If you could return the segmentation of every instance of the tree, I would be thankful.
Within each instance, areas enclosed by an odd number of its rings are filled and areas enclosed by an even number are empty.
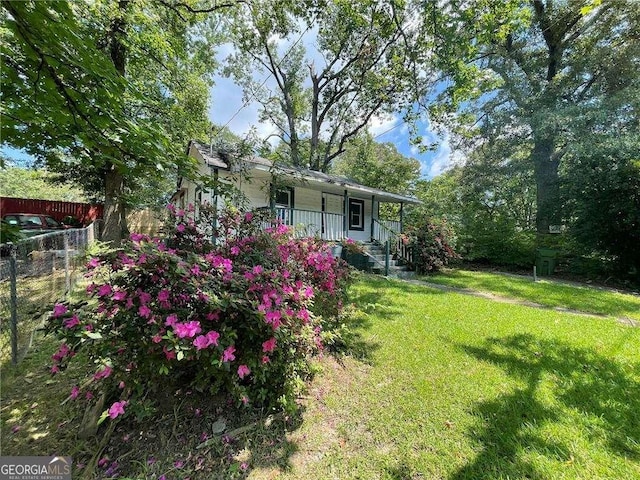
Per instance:
[[[332,169],[333,173],[351,178],[361,184],[375,187],[389,192],[407,195],[411,193],[420,175],[420,164],[418,160],[406,157],[399,153],[394,145],[390,143],[376,143],[370,134],[365,133],[360,135],[347,145],[344,153],[335,159]]]
[[[535,187],[526,144],[514,147],[507,142],[495,141],[475,150],[464,165],[460,165],[429,181],[418,182],[417,195],[424,204],[410,216],[410,223],[419,223],[422,216],[445,220],[456,232],[458,252],[467,260],[522,267],[530,267],[534,258],[535,206]]]
[[[581,248],[580,253],[610,260],[602,266],[619,277],[632,277],[637,283],[640,279],[640,188],[640,140],[637,134],[618,136],[609,136],[588,150],[575,152],[575,156],[567,160],[564,174],[573,180],[565,186],[566,205],[570,214],[569,232],[572,238],[576,240]]]
[[[184,154],[185,136],[206,129],[207,96],[211,70],[210,31],[198,31],[199,12],[216,10],[224,5],[198,8],[193,1],[175,2],[168,0],[120,0],[116,3],[106,1],[81,3],[61,1],[47,2],[3,2],[2,61],[4,65],[2,91],[3,117],[2,142],[24,149],[52,169],[78,181],[89,192],[103,191],[105,202],[105,223],[103,238],[117,243],[126,232],[125,209],[142,187],[156,188],[175,166],[189,171],[191,164]]]
[[[82,191],[72,184],[60,184],[57,180],[56,176],[44,170],[27,169],[13,166],[7,166],[4,168],[0,168],[0,196],[23,198],[31,198],[58,201],[81,202],[86,202],[87,200]]]
[[[640,58],[640,12],[633,0],[614,0],[603,2],[596,0],[516,0],[504,3],[475,0],[446,9],[438,8],[435,2],[425,4],[423,15],[425,30],[436,38],[435,50],[438,64],[451,81],[441,97],[444,101],[431,111],[436,115],[461,109],[462,115],[455,116],[459,126],[471,118],[477,128],[465,132],[469,138],[496,138],[531,145],[529,155],[535,175],[537,212],[536,225],[539,234],[549,233],[549,225],[559,225],[565,217],[561,200],[561,166],[578,143],[585,146],[597,144],[599,134],[624,125],[625,129],[637,124],[637,65]],[[605,110],[608,115],[594,115]]]
[[[230,58],[228,72],[244,86],[246,99],[256,99],[262,106],[262,120],[271,122],[278,128],[278,136],[286,146],[293,165],[324,171],[328,170],[333,159],[344,152],[349,141],[365,129],[372,117],[411,104],[408,94],[412,93],[414,53],[410,47],[407,33],[411,24],[405,3],[400,1],[384,2],[365,0],[357,2],[327,1],[285,2],[273,0],[260,0],[241,12],[230,27],[237,50]],[[271,92],[264,82],[255,81],[256,72],[264,73],[275,81],[275,92]],[[316,53],[303,45],[305,34],[314,28]]]

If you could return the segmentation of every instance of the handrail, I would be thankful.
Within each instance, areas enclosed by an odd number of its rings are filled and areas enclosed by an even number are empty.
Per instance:
[[[413,265],[413,251],[411,246],[405,244],[405,239],[399,234],[388,227],[377,219],[373,219],[373,241],[383,245],[387,242],[395,247],[394,249],[398,258],[410,265]]]
[[[372,219],[373,225],[373,236],[372,240],[382,245],[388,240],[392,240],[396,233],[384,224],[377,219]]]

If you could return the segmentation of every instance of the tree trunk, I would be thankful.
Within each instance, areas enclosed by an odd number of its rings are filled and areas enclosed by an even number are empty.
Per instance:
[[[123,238],[127,237],[128,231],[126,220],[126,210],[122,197],[124,190],[124,176],[117,166],[111,163],[107,165],[104,181],[105,192],[104,223],[102,233],[102,240],[108,242],[115,246],[119,246]],[[123,77],[126,73],[127,48],[123,40],[126,35],[126,13],[131,0],[119,0],[118,5],[118,13],[111,22],[110,32],[110,57],[116,69]]]
[[[539,234],[549,234],[549,225],[558,225],[561,219],[560,204],[560,193],[558,173],[559,160],[554,157],[555,141],[554,136],[542,136],[534,138],[534,148],[532,153],[537,191],[536,197],[537,203],[536,228]]]
[[[124,206],[121,197],[124,185],[124,179],[122,173],[117,170],[113,165],[105,175],[105,194],[104,217],[104,223],[102,231],[102,241],[111,242],[112,246],[119,246],[123,238],[127,235],[126,214]]]

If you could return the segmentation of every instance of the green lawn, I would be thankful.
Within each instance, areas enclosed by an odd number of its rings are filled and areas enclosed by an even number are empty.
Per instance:
[[[367,312],[366,326],[361,330],[362,340],[370,344],[370,356],[362,361],[347,361],[344,367],[330,366],[314,386],[316,394],[305,415],[305,423],[292,435],[300,450],[294,455],[293,468],[284,478],[487,479],[587,479],[640,478],[640,329],[622,325],[612,320],[591,318],[503,303],[375,278],[367,278],[354,287],[354,298]],[[254,478],[269,478],[268,472],[256,470]]]
[[[106,444],[99,438],[82,442],[75,437],[82,412],[70,403],[60,404],[83,373],[81,368],[51,379],[44,368],[55,345],[48,341],[33,351],[18,369],[2,377],[2,455],[46,455],[54,452],[72,455],[86,466],[75,470],[78,478],[104,478],[104,468],[88,469],[99,457],[120,463],[119,478],[205,479],[225,478],[281,479],[613,479],[640,478],[640,329],[621,324],[612,319],[588,317],[498,302],[365,275],[352,288],[351,296],[361,310],[353,343],[356,354],[336,360],[327,354],[318,364],[323,370],[312,383],[299,415],[270,417],[255,411],[236,414],[216,402],[172,404],[141,424],[119,423]],[[214,427],[222,417],[226,419],[228,442]],[[204,432],[215,440],[204,449],[199,448]],[[203,413],[194,414],[197,405]]]
[[[620,293],[610,290],[591,288],[587,286],[581,287],[544,279],[534,282],[530,279],[512,276],[486,272],[458,270],[449,270],[445,272],[423,277],[424,281],[452,287],[471,289],[516,299],[538,303],[546,306],[568,308],[590,313],[630,318],[640,320],[640,295],[626,294]]]

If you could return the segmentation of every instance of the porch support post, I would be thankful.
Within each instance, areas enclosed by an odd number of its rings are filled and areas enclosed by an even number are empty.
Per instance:
[[[213,228],[212,235],[212,242],[215,246],[217,244],[217,240],[218,218],[218,196],[219,176],[219,172],[218,168],[214,168],[212,165],[211,169],[211,173],[213,178],[213,184],[211,192],[211,203],[214,210]]]
[[[269,206],[272,216],[275,216],[276,210],[276,205],[275,200],[276,194],[275,187],[273,183],[270,184],[269,193]]]
[[[349,212],[348,199],[348,191],[344,189],[344,210],[343,227],[343,231],[344,237],[348,237],[348,216]]]
[[[400,204],[400,232],[398,233],[403,233],[404,229],[404,204],[402,201]]]
[[[371,241],[374,241],[374,213],[375,195],[372,195],[371,200],[371,214],[370,237]]]

